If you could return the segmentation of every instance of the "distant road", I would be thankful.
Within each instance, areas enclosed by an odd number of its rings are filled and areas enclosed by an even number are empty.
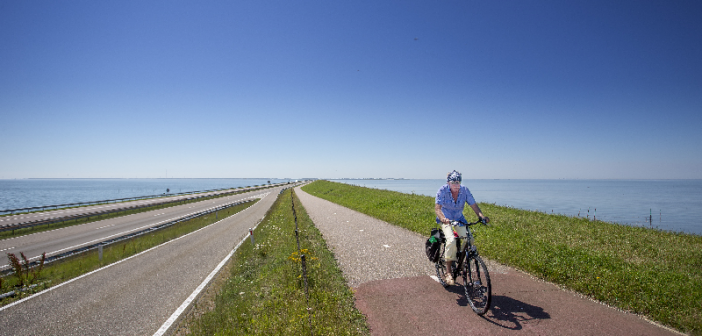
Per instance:
[[[177,201],[191,199],[195,197],[218,195],[235,191],[245,191],[261,187],[248,187],[250,188],[219,190],[211,192],[163,197],[140,200],[120,202],[114,203],[85,206],[80,207],[28,213],[0,217],[0,227],[7,226],[7,227],[27,222],[44,220],[65,218],[84,214],[118,210],[121,209],[127,209],[131,207],[137,207]]]
[[[282,187],[277,187],[260,191],[267,194],[261,201],[237,214],[193,233],[112,266],[105,268],[17,304],[0,309],[1,334],[14,335],[152,335],[171,315],[233,248],[264,215],[273,203]]]
[[[273,189],[264,189],[235,195],[186,204],[93,222],[11,238],[0,240],[0,250],[3,254],[12,253],[19,255],[20,251],[31,260],[39,258],[44,251],[49,256],[58,254],[138,231],[214,207],[228,203],[249,199],[268,192]],[[0,271],[9,268],[8,259],[3,257],[0,261]],[[90,211],[92,207],[87,207],[70,210],[85,211]]]

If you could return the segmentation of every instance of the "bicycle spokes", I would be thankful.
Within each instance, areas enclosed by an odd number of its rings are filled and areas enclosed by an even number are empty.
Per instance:
[[[477,314],[481,315],[489,310],[491,298],[491,288],[489,275],[486,266],[478,255],[469,258],[466,261],[463,268],[464,271],[463,278],[464,291],[467,299],[471,307]]]

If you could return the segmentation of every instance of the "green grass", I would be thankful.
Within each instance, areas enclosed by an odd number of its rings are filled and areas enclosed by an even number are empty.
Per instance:
[[[481,203],[480,207],[491,220],[491,227],[475,226],[476,243],[482,255],[625,310],[640,314],[681,331],[702,336],[702,236],[674,233],[664,231],[523,210]],[[308,193],[408,229],[428,236],[429,229],[434,226],[434,201],[432,197],[359,187],[326,181],[317,181],[302,188]],[[466,206],[465,216],[469,220],[475,220],[475,214]]]
[[[295,228],[291,207],[291,190],[286,190],[278,199],[254,234],[256,245],[252,246],[250,240],[241,245],[233,257],[229,277],[219,290],[212,310],[188,323],[186,328],[194,335],[310,335],[310,327],[300,261],[294,232]],[[332,253],[328,250],[320,232],[316,229],[295,196],[295,207],[299,223],[301,248],[308,258],[308,268],[312,330],[315,335],[368,335],[369,331],[363,315],[355,309],[352,291],[348,288]]]
[[[98,251],[95,250],[46,265],[34,283],[40,285],[16,296],[0,300],[0,306],[5,305],[42,290],[66,281],[133,255],[206,226],[224,218],[235,214],[254,204],[259,200],[255,201],[227,208],[205,216],[197,217],[145,235],[138,236],[132,239],[112,244],[103,248],[103,260],[99,260]],[[13,290],[19,281],[18,276],[14,274],[1,278],[0,293],[5,293]]]
[[[0,240],[9,238],[46,231],[82,224],[135,214],[187,204],[199,202],[218,198],[231,196],[245,191],[241,191],[235,193],[224,195],[213,196],[190,200],[181,201],[163,204],[159,204],[151,206],[135,209],[131,209],[105,214],[100,214],[93,216],[82,218],[64,221],[52,224],[47,224],[12,230],[4,231],[0,232]],[[149,198],[153,200],[158,198]],[[60,208],[63,209],[71,209],[69,208]],[[232,188],[234,190],[240,188]],[[134,201],[126,201],[130,202]],[[83,207],[87,206],[79,206]]]

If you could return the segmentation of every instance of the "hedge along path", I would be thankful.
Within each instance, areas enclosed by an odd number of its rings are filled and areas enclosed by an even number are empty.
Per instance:
[[[518,270],[486,260],[492,278],[493,292],[493,307],[483,319],[472,313],[459,286],[453,286],[446,289],[426,276],[435,274],[433,264],[427,260],[424,251],[425,236],[393,225],[310,195],[297,187],[296,192],[302,204],[332,250],[348,282],[356,291],[357,308],[366,315],[373,334],[412,334],[416,335],[473,332],[479,334],[507,334],[531,328],[536,334],[549,335],[571,334],[576,335],[609,334],[672,335],[676,332],[651,323],[635,315],[621,312],[549,283],[532,277]],[[428,235],[432,222],[428,221],[423,224]],[[480,235],[476,244],[481,248]]]

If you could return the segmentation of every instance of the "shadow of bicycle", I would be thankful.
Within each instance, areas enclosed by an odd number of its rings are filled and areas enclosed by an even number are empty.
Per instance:
[[[533,323],[539,320],[550,319],[550,315],[541,308],[506,296],[493,295],[492,300],[491,309],[482,317],[486,320],[501,327],[513,330],[521,330],[524,323]]]
[[[533,323],[539,320],[550,319],[550,315],[541,308],[512,298],[507,296],[493,295],[490,309],[486,314],[481,317],[489,322],[504,328],[514,330],[521,330],[524,323]],[[450,286],[445,288],[448,291],[459,295],[455,302],[459,305],[470,309],[469,304],[464,292],[463,287],[459,286]]]

